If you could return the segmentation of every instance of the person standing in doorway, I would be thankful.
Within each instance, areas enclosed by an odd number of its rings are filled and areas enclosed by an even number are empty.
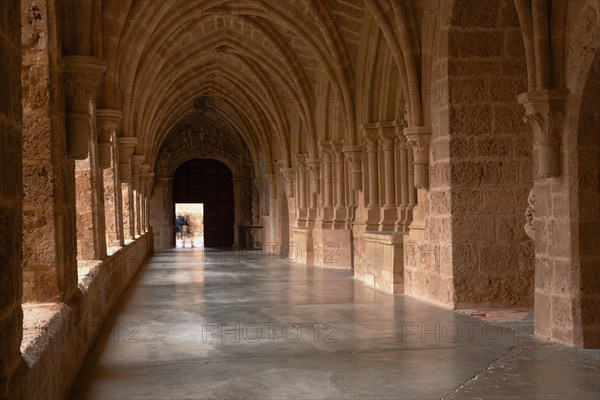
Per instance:
[[[182,240],[183,238],[183,227],[186,223],[186,221],[185,217],[181,215],[177,215],[175,222],[176,228],[176,240]]]

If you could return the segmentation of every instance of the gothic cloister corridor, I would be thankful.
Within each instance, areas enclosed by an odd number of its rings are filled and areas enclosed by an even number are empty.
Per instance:
[[[142,269],[84,366],[73,391],[73,399],[105,400],[110,399],[507,399],[596,399],[600,389],[600,357],[597,352],[577,350],[541,342],[533,338],[531,321],[521,321],[519,325],[488,322],[407,297],[386,294],[357,282],[349,271],[308,267],[257,251],[226,251],[195,249],[175,249],[157,253]]]
[[[0,0],[0,400],[53,400],[87,398],[445,398],[600,398],[600,45],[600,0]],[[240,327],[245,335],[272,322],[286,328],[275,341],[227,343]],[[311,328],[324,335],[336,328],[336,342],[309,341]],[[260,254],[268,260],[235,259],[235,254]],[[218,338],[217,328],[225,338],[203,342],[204,332]],[[304,333],[298,342],[289,339],[298,328]],[[448,340],[460,328],[461,339]],[[203,260],[204,255],[227,259]]]

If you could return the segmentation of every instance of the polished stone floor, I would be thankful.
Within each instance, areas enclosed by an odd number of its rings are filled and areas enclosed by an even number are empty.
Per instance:
[[[350,271],[328,270],[291,264],[256,253],[206,251],[202,249],[180,248],[157,254],[143,267],[106,326],[98,343],[89,356],[73,388],[73,399],[576,399],[598,399],[600,395],[600,357],[598,351],[576,351],[562,346],[538,342],[530,336],[531,324],[525,321],[511,324],[489,323],[461,313],[449,311],[409,297],[383,294],[354,280]]]

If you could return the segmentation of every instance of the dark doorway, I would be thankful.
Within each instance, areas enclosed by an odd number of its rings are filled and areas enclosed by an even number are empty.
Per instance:
[[[173,194],[175,203],[204,203],[204,247],[232,247],[234,242],[234,212],[232,174],[228,167],[221,162],[211,159],[194,159],[184,163],[178,167],[175,173]]]

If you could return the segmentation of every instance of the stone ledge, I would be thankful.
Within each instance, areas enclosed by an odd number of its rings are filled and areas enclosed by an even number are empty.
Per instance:
[[[385,244],[390,245],[398,245],[403,244],[404,238],[407,235],[403,233],[398,233],[376,232],[364,232],[360,237],[367,242],[372,242]]]
[[[21,351],[23,359],[30,369],[34,365],[43,354],[53,338],[57,336],[69,319],[71,311],[70,307],[63,303],[25,303],[22,305],[23,311],[23,338],[21,344]]]

